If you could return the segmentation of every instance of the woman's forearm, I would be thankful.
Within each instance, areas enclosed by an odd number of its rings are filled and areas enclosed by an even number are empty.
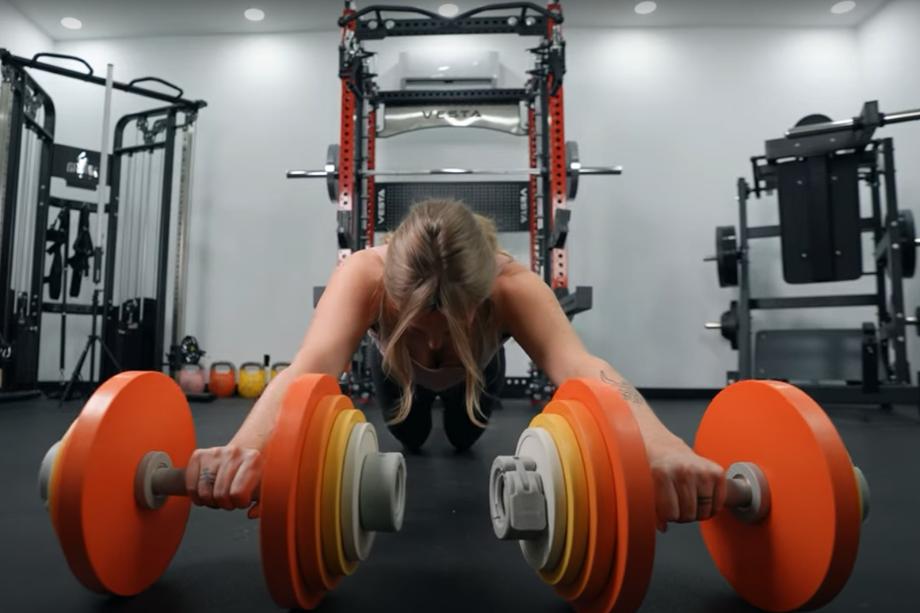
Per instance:
[[[614,388],[629,405],[638,424],[646,444],[653,443],[671,443],[681,439],[668,430],[655,414],[637,389],[608,363],[601,359],[592,356],[581,364],[576,365],[575,372],[572,376],[596,379]]]
[[[262,450],[269,439],[276,422],[284,396],[290,384],[297,374],[292,367],[288,367],[271,380],[247,416],[239,430],[233,437],[229,444],[244,448],[248,448]]]

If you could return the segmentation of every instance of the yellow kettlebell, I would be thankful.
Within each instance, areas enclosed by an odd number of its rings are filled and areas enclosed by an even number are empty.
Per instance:
[[[273,364],[271,368],[271,372],[270,377],[272,380],[281,372],[286,368],[290,366],[290,362],[278,362]]]
[[[266,385],[266,375],[264,367],[260,364],[255,362],[245,362],[240,368],[237,389],[239,396],[246,398],[257,398],[263,391]]]

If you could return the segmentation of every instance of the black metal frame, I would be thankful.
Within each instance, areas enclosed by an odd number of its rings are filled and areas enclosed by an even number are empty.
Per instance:
[[[9,123],[9,139],[5,171],[7,180],[3,196],[2,219],[2,251],[0,255],[0,333],[10,351],[4,351],[0,361],[4,375],[0,388],[5,392],[10,391],[34,389],[38,378],[38,360],[41,320],[41,298],[43,294],[44,255],[55,119],[55,108],[52,99],[27,73],[4,62],[0,62],[0,79],[12,94]],[[36,202],[25,204],[35,207],[36,224],[31,237],[33,243],[22,247],[31,248],[33,266],[29,274],[28,293],[16,294],[13,285],[12,273],[19,246],[15,244],[15,228],[18,214],[24,211],[20,209],[19,178],[23,138],[27,138],[27,131],[31,131],[42,145]],[[43,110],[43,121],[39,125],[32,117],[36,101]],[[6,59],[0,49],[0,60]]]
[[[112,188],[108,223],[103,308],[106,314],[120,311],[121,306],[114,303],[114,279],[116,267],[118,228],[118,220],[122,207],[120,190],[124,158],[136,154],[151,153],[159,149],[164,151],[163,173],[160,181],[162,186],[158,237],[159,241],[156,265],[154,342],[149,356],[149,369],[160,369],[164,364],[164,349],[166,310],[166,285],[169,249],[169,233],[172,200],[173,174],[178,116],[180,112],[190,113],[188,121],[194,122],[194,112],[180,105],[172,105],[122,116],[116,123],[112,154]],[[155,119],[165,118],[164,139],[135,146],[125,146],[125,133],[131,124]],[[103,322],[103,339],[108,335],[108,326],[112,325],[112,317],[104,317]],[[136,296],[129,299],[139,303],[147,296]],[[104,369],[112,373],[117,370],[110,364]],[[126,296],[120,296],[120,300],[126,300]]]
[[[456,34],[517,34],[523,36],[542,36],[546,32],[548,19],[562,24],[563,18],[561,11],[554,11],[530,2],[507,2],[472,9],[452,17],[446,17],[428,10],[414,7],[391,5],[374,5],[345,15],[339,19],[339,26],[345,28],[354,22],[358,40],[379,40],[395,36],[441,35]],[[498,16],[488,14],[498,11],[519,11],[515,13]],[[393,14],[414,14],[415,18],[394,18]]]
[[[168,142],[156,146],[166,148],[159,232],[161,242],[157,260],[157,298],[156,353],[150,356],[150,368],[159,369],[163,364],[166,284],[170,206],[173,185],[172,172],[176,130],[193,124],[199,110],[207,105],[204,101],[185,99],[183,89],[157,77],[141,77],[128,83],[112,82],[113,89],[160,101],[169,102],[169,106],[129,115],[121,119],[116,128],[115,149],[110,160],[111,200],[105,209],[109,214],[107,240],[104,248],[105,264],[101,289],[105,299],[101,311],[92,305],[68,303],[65,291],[61,302],[44,301],[45,250],[49,208],[98,212],[97,204],[51,197],[50,190],[54,149],[54,103],[30,76],[28,70],[34,69],[102,86],[106,86],[106,80],[95,75],[88,63],[78,57],[51,53],[39,53],[29,60],[0,47],[0,69],[13,94],[6,175],[8,179],[4,195],[2,242],[3,248],[0,252],[0,294],[2,313],[0,328],[3,338],[13,338],[13,356],[25,354],[28,359],[4,359],[0,350],[0,362],[6,371],[13,364],[16,375],[3,377],[2,391],[35,386],[38,382],[38,350],[42,313],[86,315],[93,317],[95,338],[95,316],[111,308],[112,288],[116,247],[120,165],[113,161],[149,148],[145,146],[123,148],[120,140],[125,126],[139,118],[167,117]],[[10,277],[14,254],[18,248],[12,236],[19,203],[17,194],[20,146],[24,129],[33,131],[43,144],[34,235],[30,295],[25,298],[13,296]],[[44,121],[40,126],[25,111],[27,89],[44,104]],[[84,72],[41,61],[42,56],[78,62],[86,67]],[[137,86],[143,82],[156,82],[176,90],[172,94]],[[95,365],[95,344],[90,342],[87,347],[92,353],[90,363]],[[179,113],[185,114],[185,123],[178,125],[176,119]],[[62,331],[62,357],[65,327]],[[104,251],[97,246],[97,257]]]
[[[901,260],[898,250],[901,242],[893,139],[872,139],[873,130],[863,128],[841,134],[838,127],[833,138],[825,138],[821,132],[808,127],[802,128],[804,136],[796,136],[798,129],[790,131],[790,138],[766,141],[766,155],[751,158],[753,173],[753,186],[741,177],[737,183],[737,200],[739,205],[737,331],[738,369],[727,373],[728,381],[756,378],[759,372],[755,360],[751,315],[754,310],[870,306],[877,307],[877,323],[864,324],[863,378],[858,385],[835,385],[807,383],[801,387],[818,400],[826,403],[871,404],[889,407],[893,404],[920,404],[920,388],[912,383],[906,348],[907,335]],[[759,198],[776,187],[776,165],[784,160],[804,156],[832,154],[839,151],[855,151],[860,153],[859,178],[871,188],[872,216],[860,219],[860,232],[873,234],[875,270],[862,272],[876,277],[876,293],[788,297],[751,296],[749,260],[750,240],[780,237],[780,226],[749,226],[747,214],[750,197]],[[877,365],[883,370],[879,378]],[[817,331],[801,330],[804,334]]]

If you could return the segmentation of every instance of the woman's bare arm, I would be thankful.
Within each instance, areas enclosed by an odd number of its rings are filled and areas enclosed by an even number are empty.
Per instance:
[[[639,392],[606,361],[589,353],[570,324],[551,289],[536,275],[520,266],[518,271],[510,271],[497,282],[496,298],[502,317],[515,338],[538,366],[558,385],[567,379],[575,377],[596,379],[615,388],[631,408],[644,440],[655,487],[659,530],[665,531],[669,521],[683,522],[706,519],[716,513],[725,501],[724,468],[695,454],[684,441],[669,431],[657,417]]]
[[[261,450],[272,431],[282,399],[291,381],[303,373],[322,373],[337,376],[343,371],[360,340],[375,319],[383,263],[381,258],[371,250],[363,250],[355,253],[334,271],[310,322],[302,344],[291,365],[272,380],[254,406],[241,427],[231,441],[230,445]]]
[[[616,388],[630,406],[646,441],[670,440],[677,438],[666,429],[636,389],[606,361],[589,353],[566,316],[552,290],[535,274],[519,265],[498,280],[497,287],[500,310],[509,330],[525,351],[556,385],[574,377],[598,379]]]

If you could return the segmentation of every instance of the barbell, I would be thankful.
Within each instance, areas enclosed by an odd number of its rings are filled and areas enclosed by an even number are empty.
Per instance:
[[[49,449],[39,470],[39,489],[70,570],[85,587],[97,592],[128,596],[143,592],[161,576],[180,545],[191,504],[186,494],[185,471],[172,465],[186,465],[195,447],[193,420],[185,396],[175,382],[158,372],[124,372],[106,381],[90,398],[63,438]],[[282,608],[312,608],[369,554],[377,532],[396,532],[402,527],[405,499],[405,461],[400,453],[379,453],[375,429],[341,392],[335,379],[326,375],[303,375],[292,382],[284,397],[272,436],[264,452],[261,482],[250,498],[257,503],[249,515],[258,516],[263,573],[274,601]]]
[[[706,410],[697,432],[693,451],[725,467],[726,509],[700,524],[703,540],[719,571],[743,599],[760,608],[774,612],[816,608],[830,602],[844,586],[854,566],[862,522],[868,517],[870,496],[866,477],[854,466],[840,436],[823,410],[801,390],[783,382],[750,380],[731,385],[718,394]],[[641,605],[651,577],[655,547],[656,509],[655,486],[643,438],[629,405],[615,389],[597,380],[568,380],[519,438],[514,456],[498,456],[492,464],[489,486],[492,523],[497,538],[517,541],[528,564],[578,611],[634,611]]]
[[[865,105],[860,116],[842,120],[823,122],[795,127],[786,131],[786,138],[808,137],[850,131],[879,128],[886,125],[920,120],[920,109],[890,113],[882,113],[878,111],[878,106],[876,102],[870,102]]]
[[[473,176],[542,176],[550,171],[542,168],[480,169],[446,167],[430,169],[369,169],[358,172],[359,177],[454,176],[458,175]],[[567,197],[571,200],[577,196],[579,176],[620,175],[624,172],[622,166],[583,166],[580,160],[577,142],[567,141],[566,148]],[[338,144],[330,144],[327,149],[326,163],[323,169],[313,170],[289,170],[286,174],[287,179],[325,179],[327,183],[327,191],[331,201],[338,201],[338,181],[340,162],[340,149]]]

